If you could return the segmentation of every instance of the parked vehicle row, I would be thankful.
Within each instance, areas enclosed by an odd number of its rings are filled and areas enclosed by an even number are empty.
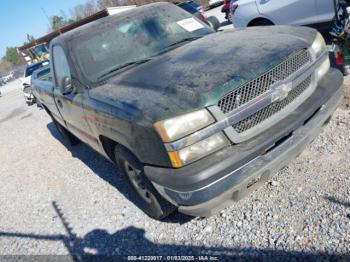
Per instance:
[[[0,86],[7,84],[6,83],[4,79],[2,78],[4,77],[0,77]]]
[[[33,79],[34,94],[47,112],[66,141],[73,145],[81,141],[87,144],[119,166],[120,174],[125,176],[138,198],[140,207],[151,217],[161,219],[171,214],[174,210],[194,216],[209,216],[238,200],[269,179],[281,168],[300,153],[322,130],[329,121],[341,98],[343,77],[339,71],[330,67],[328,52],[324,39],[316,30],[309,28],[281,26],[254,28],[216,32],[204,23],[178,7],[167,3],[156,3],[135,8],[119,15],[103,18],[61,35],[51,41],[50,50],[52,79]]]
[[[11,81],[15,79],[14,74],[15,73],[11,72],[5,75],[1,76],[0,77],[0,86],[4,85]]]
[[[11,81],[15,79],[14,76],[14,74],[12,70],[11,72],[6,75],[5,75],[2,77],[5,82],[7,82]]]

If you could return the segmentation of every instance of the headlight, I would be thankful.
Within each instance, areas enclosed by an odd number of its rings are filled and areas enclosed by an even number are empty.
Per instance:
[[[316,76],[316,80],[318,81],[322,79],[325,74],[329,71],[330,67],[330,62],[328,56],[323,63],[317,68],[315,72]]]
[[[205,156],[217,151],[227,145],[229,144],[225,136],[221,133],[218,133],[210,137],[178,151],[169,152],[169,156],[171,160],[173,167],[178,168],[183,166],[189,163],[204,157]]]
[[[166,120],[155,123],[154,126],[164,142],[171,142],[190,134],[196,131],[209,125],[214,122],[214,120],[210,113],[205,109],[197,111],[187,114]]]
[[[315,39],[311,47],[316,56],[317,57],[323,53],[327,48],[325,41],[322,35],[321,34],[317,32],[316,38]]]

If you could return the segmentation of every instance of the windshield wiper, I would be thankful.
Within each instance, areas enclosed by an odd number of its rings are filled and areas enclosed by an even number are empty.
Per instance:
[[[118,67],[113,68],[107,72],[103,74],[98,77],[98,80],[100,80],[104,77],[108,75],[118,71],[122,69],[130,66],[135,65],[141,64],[147,62],[151,60],[151,58],[146,58],[148,59],[143,59],[129,62],[122,65],[116,66]]]
[[[169,47],[180,44],[185,42],[192,41],[196,40],[197,39],[201,38],[201,36],[196,36],[194,37],[190,37],[182,39],[179,41],[173,43],[168,46]]]
[[[174,46],[178,45],[182,43],[196,40],[202,37],[203,36],[194,36],[196,37],[192,37],[184,38],[179,41],[173,43],[162,49],[160,53],[162,53],[168,50]]]

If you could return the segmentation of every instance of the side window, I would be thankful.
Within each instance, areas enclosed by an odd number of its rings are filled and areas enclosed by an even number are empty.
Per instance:
[[[57,87],[61,87],[62,80],[66,77],[72,78],[71,77],[70,71],[69,69],[69,65],[63,49],[61,46],[54,46],[53,49],[53,64],[55,79],[55,83]]]

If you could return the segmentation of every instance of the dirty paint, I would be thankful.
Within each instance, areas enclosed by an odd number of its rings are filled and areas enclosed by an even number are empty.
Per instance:
[[[311,45],[316,35],[316,31],[309,28],[280,26],[261,28],[251,28],[244,30],[231,30],[209,34],[199,39],[184,44],[167,52],[154,57],[149,61],[133,67],[118,74],[97,85],[93,85],[86,80],[79,69],[77,57],[72,56],[70,42],[84,35],[84,30],[99,30],[102,26],[115,25],[115,20],[132,19],[139,14],[152,16],[176,7],[170,4],[160,3],[137,8],[119,15],[104,18],[63,34],[51,42],[51,51],[53,45],[61,45],[66,53],[72,79],[78,93],[69,94],[72,103],[63,115],[73,128],[84,126],[83,130],[89,136],[89,141],[96,140],[92,147],[104,154],[104,149],[97,143],[102,135],[122,145],[131,151],[142,163],[160,166],[172,166],[168,157],[163,143],[153,127],[155,122],[190,112],[208,106],[215,105],[222,96],[241,85],[261,75],[278,64],[291,54]],[[46,96],[53,96],[54,86],[47,94],[48,89],[42,88]],[[49,97],[44,98],[49,101]]]

